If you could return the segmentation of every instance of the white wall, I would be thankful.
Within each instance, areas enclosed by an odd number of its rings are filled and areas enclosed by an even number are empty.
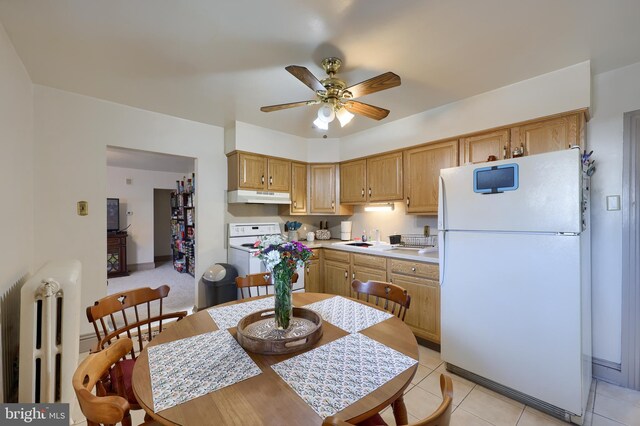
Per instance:
[[[278,157],[282,157],[303,162],[340,162],[340,139],[334,138],[320,138],[308,139],[238,121],[236,121],[234,127],[225,129],[225,152],[227,153],[238,150]]]
[[[33,85],[23,65],[15,51],[2,25],[0,23],[0,145],[2,152],[0,156],[0,180],[4,186],[4,193],[0,215],[0,222],[3,226],[3,248],[0,255],[0,294],[26,274],[31,272],[40,264],[34,264],[33,246],[34,242],[33,219],[34,200],[33,195],[34,151],[33,132]]]
[[[83,266],[83,284],[82,305],[86,306],[106,295],[105,247],[106,243],[104,202],[107,194],[106,146],[114,146],[191,157],[195,159],[197,209],[196,218],[198,228],[196,252],[197,264],[195,277],[199,278],[212,261],[225,261],[224,236],[224,191],[226,187],[226,159],[224,155],[224,137],[222,128],[147,111],[55,89],[35,85],[35,156],[36,174],[35,206],[36,264],[51,259],[72,257],[80,259]],[[89,216],[76,216],[76,203],[79,199],[89,201]],[[199,283],[196,294],[200,307],[204,305],[203,284]],[[91,332],[88,324],[81,321],[81,333]]]
[[[632,65],[593,76],[593,99],[592,118],[588,124],[588,147],[594,151],[597,170],[592,179],[592,283],[593,305],[593,355],[598,358],[617,363],[621,362],[621,299],[622,277],[621,273],[622,239],[622,211],[606,211],[606,195],[622,195],[622,175],[623,113],[640,109],[640,62]]]
[[[107,166],[107,197],[120,198],[120,229],[130,226],[127,230],[129,236],[127,240],[127,261],[129,265],[148,263],[153,262],[155,249],[154,238],[154,188],[171,190],[176,188],[176,180],[183,180],[184,176],[191,176],[191,170],[186,170],[182,173],[176,173],[142,170]],[[170,226],[168,221],[165,225],[169,230]],[[126,183],[127,179],[131,179],[131,184]],[[169,211],[169,202],[165,208]]]
[[[379,126],[369,130],[341,138],[340,149],[340,160],[345,160],[464,134],[582,108],[590,107],[590,62],[586,61],[575,65],[468,98]]]

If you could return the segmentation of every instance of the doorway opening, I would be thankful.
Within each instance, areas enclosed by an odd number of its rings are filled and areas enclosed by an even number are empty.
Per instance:
[[[171,289],[164,303],[169,311],[192,310],[194,305],[196,290],[196,282],[193,275],[188,274],[186,269],[176,270],[174,250],[176,245],[172,232],[176,229],[175,210],[171,205],[176,193],[185,192],[180,184],[194,178],[195,162],[193,158],[107,146],[107,198],[119,200],[119,235],[125,251],[119,252],[118,265],[125,273],[117,274],[108,273],[107,294],[114,294],[124,291],[142,287],[156,288],[164,284],[169,285]],[[193,263],[195,263],[195,236],[190,242],[192,247]],[[191,203],[195,204],[195,192],[191,197]]]

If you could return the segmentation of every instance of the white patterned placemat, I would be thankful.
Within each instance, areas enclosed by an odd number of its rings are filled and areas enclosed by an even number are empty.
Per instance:
[[[148,347],[148,357],[154,408],[155,413],[166,409],[257,375],[261,373],[260,369],[226,329],[212,332],[154,346]]]
[[[207,309],[215,323],[217,324],[219,329],[226,329],[236,327],[240,320],[247,315],[260,310],[274,308],[275,298],[273,296],[265,298],[221,307]]]
[[[350,334],[332,342],[272,366],[273,370],[322,418],[333,415],[362,398],[417,363],[417,361],[357,332],[356,334]]]
[[[319,313],[324,320],[350,333],[355,333],[387,319],[393,316],[392,314],[345,298],[340,295],[304,306],[306,308],[311,309]]]

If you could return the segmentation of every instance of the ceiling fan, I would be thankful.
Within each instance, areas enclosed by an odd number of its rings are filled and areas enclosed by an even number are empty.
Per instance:
[[[318,112],[318,117],[314,122],[315,126],[327,131],[328,125],[337,116],[342,126],[346,125],[353,117],[353,114],[358,114],[377,120],[387,117],[389,110],[357,101],[352,99],[401,85],[401,78],[392,72],[388,72],[348,87],[344,80],[334,77],[343,62],[338,58],[330,57],[322,60],[321,65],[329,77],[319,81],[306,67],[294,65],[286,66],[286,70],[301,81],[315,92],[317,99],[297,102],[260,107],[262,112],[270,112],[302,106],[322,104]]]

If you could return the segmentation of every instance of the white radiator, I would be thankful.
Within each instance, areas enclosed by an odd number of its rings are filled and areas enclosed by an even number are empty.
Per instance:
[[[21,292],[21,311],[19,379],[19,402],[25,403],[32,402],[53,403],[58,402],[71,403],[74,399],[74,392],[71,384],[72,376],[78,364],[79,349],[80,291],[81,263],[75,260],[49,262],[33,275],[23,286]]]

